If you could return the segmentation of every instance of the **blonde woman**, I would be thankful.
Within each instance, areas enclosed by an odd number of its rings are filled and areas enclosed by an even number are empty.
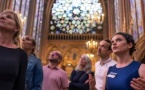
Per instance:
[[[26,52],[19,48],[19,36],[21,29],[21,23],[19,18],[17,14],[10,10],[4,10],[0,15],[0,90],[24,90],[25,82],[25,77],[27,66],[27,56]]]

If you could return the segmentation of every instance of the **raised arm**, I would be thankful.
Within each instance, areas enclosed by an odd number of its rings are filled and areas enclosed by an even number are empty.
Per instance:
[[[89,82],[85,83],[86,82],[82,83],[78,83],[72,82],[74,77],[76,73],[76,71],[74,69],[71,74],[69,85],[70,88],[74,87],[73,88],[75,87],[80,89],[81,90],[81,89],[85,90],[89,88]],[[82,77],[81,78],[81,79],[85,79],[88,78],[87,74],[86,74]]]
[[[89,83],[83,83],[85,84],[81,83],[83,84],[79,83],[70,82],[69,85],[71,87],[75,87],[85,90],[87,88],[89,88]]]
[[[89,80],[88,78],[90,89],[91,90],[97,90],[95,87],[96,82],[94,77],[90,74],[89,75]]]

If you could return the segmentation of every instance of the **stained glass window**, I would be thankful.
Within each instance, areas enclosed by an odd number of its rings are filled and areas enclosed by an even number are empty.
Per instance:
[[[132,25],[131,29],[132,27],[132,32],[134,40],[137,41],[138,40],[138,36],[137,25],[137,21],[136,16],[137,18],[136,13],[136,5],[135,7],[136,3],[135,5],[135,0],[130,0],[131,8],[131,16],[132,22],[131,21]]]
[[[94,34],[96,33],[96,29],[101,29],[102,27],[102,22],[104,18],[104,13],[103,15],[101,4],[97,1],[99,0],[56,0],[54,4],[53,5],[51,13],[50,29],[50,33],[53,34],[58,34],[62,33],[71,34],[83,34],[90,33]]]
[[[118,32],[121,30],[120,27],[121,29],[120,24],[120,12],[119,8],[120,10],[119,6],[119,2],[120,4],[119,0],[115,0],[114,2],[115,10],[115,28],[116,32]]]
[[[19,10],[20,6],[20,1],[18,0],[13,0],[13,5],[12,3],[13,6],[12,7],[15,12],[19,12],[20,8]]]
[[[138,30],[139,38],[141,38],[144,34],[143,21],[143,17],[142,10],[143,12],[141,4],[141,0],[136,0],[136,10],[137,18],[138,22],[137,20]]]
[[[39,55],[40,44],[41,34],[42,23],[43,13],[44,4],[44,0],[35,0],[37,1],[36,4],[36,8],[34,21],[33,30],[33,39],[34,37],[37,43],[36,48],[36,54]]]
[[[13,10],[17,13],[19,13],[22,23],[23,27],[22,33],[21,34],[22,36],[25,35],[26,31],[27,15],[28,17],[29,6],[30,0],[13,0],[13,7],[12,5]]]

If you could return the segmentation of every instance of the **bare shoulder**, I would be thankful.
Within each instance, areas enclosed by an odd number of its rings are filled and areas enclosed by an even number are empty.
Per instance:
[[[105,75],[104,75],[106,78],[109,68],[109,67],[105,69]]]
[[[140,68],[138,68],[142,71],[145,71],[145,64],[141,64]]]
[[[145,69],[145,64],[141,64],[140,68],[139,69],[139,73],[140,77],[141,77],[145,78],[145,73],[144,75]]]

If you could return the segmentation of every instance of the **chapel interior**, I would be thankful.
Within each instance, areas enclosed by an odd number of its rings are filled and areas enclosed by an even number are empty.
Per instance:
[[[37,42],[35,54],[41,59],[43,65],[46,65],[48,62],[47,58],[51,51],[57,50],[61,52],[63,56],[63,60],[59,66],[66,71],[68,76],[69,76],[71,72],[76,66],[79,59],[82,54],[88,54],[92,61],[93,65],[92,69],[94,72],[94,64],[100,59],[97,55],[97,46],[99,42],[104,39],[111,39],[113,35],[117,32],[126,32],[132,35],[136,43],[136,50],[133,55],[134,60],[137,60],[141,62],[145,63],[145,0],[0,0],[0,13],[6,9],[10,9],[18,13],[21,19],[23,26],[23,30],[20,36],[28,35],[32,36]],[[116,56],[112,54],[111,56],[114,60]]]

